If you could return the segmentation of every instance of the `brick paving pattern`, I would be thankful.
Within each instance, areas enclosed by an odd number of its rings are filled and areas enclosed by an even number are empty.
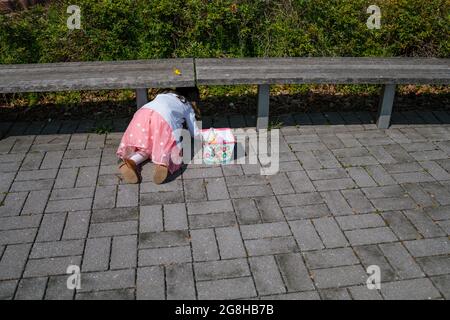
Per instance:
[[[0,160],[0,299],[302,299],[450,299],[450,114],[445,112],[396,113],[391,129],[379,131],[374,124],[366,121],[371,115],[362,112],[284,116],[295,125],[280,128],[280,172],[272,176],[260,176],[258,165],[203,166],[191,165],[173,181],[162,185],[152,184],[150,165],[144,167],[142,185],[124,185],[117,176],[115,151],[127,122],[119,119],[113,123],[115,132],[103,135],[88,132],[92,122],[65,121],[46,123],[1,123]],[[70,264],[81,267],[81,290],[68,290],[66,269]],[[368,290],[366,267],[377,264],[381,270],[381,290]],[[253,119],[235,116],[229,119],[250,125]],[[322,124],[337,119],[338,123]]]

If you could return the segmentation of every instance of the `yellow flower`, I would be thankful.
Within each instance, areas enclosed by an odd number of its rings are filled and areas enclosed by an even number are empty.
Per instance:
[[[175,73],[173,74],[180,75],[183,73],[177,68],[175,68],[173,72]]]

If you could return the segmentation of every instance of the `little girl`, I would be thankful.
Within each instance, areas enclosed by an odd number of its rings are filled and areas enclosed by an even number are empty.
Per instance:
[[[201,135],[196,123],[195,110],[199,114],[197,104],[199,97],[199,89],[193,86],[188,88],[178,88],[173,92],[167,92],[156,96],[154,100],[146,104],[136,112],[123,136],[117,152],[118,157],[122,159],[119,169],[124,180],[128,183],[138,184],[140,180],[137,167],[147,159],[151,159],[155,166],[153,181],[157,184],[163,183],[167,177],[169,172],[173,173],[181,168],[181,161],[180,130],[185,122],[191,135],[196,138]]]

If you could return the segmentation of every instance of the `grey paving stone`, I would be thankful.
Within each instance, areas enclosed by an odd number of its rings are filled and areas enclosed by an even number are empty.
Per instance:
[[[295,172],[290,172],[288,175],[289,180],[290,180],[295,192],[299,193],[312,192],[316,191],[314,186],[309,178],[305,172],[301,171],[293,171]]]
[[[400,243],[393,243],[389,244],[383,244],[379,245],[381,250],[394,269],[397,276],[401,279],[406,279],[423,277],[425,276],[418,265],[411,256],[406,250]]]
[[[192,261],[191,250],[189,246],[184,247],[160,248],[155,249],[151,249],[139,250],[138,255],[138,265],[141,266],[164,265],[176,263],[190,262]]]
[[[352,248],[338,248],[334,249],[319,250],[312,252],[305,252],[305,259],[307,264],[310,269],[319,269],[350,265],[358,264],[359,261],[353,252]]]
[[[48,258],[53,257],[74,256],[81,255],[84,250],[84,240],[69,240],[65,241],[61,241],[40,243],[34,243],[30,256],[30,259]]]
[[[397,237],[393,233],[388,227],[380,227],[378,228],[362,229],[347,231],[344,232],[349,241],[353,245],[361,245],[377,243],[392,242],[397,240]]]
[[[398,198],[403,197],[407,194],[406,193],[399,185],[395,185],[393,186],[371,187],[367,188],[363,188],[361,189],[368,198],[371,199],[387,198],[394,197]]]
[[[44,152],[31,152],[26,155],[26,156],[23,161],[21,167],[22,170],[29,170],[38,169],[42,161],[44,156]]]
[[[77,293],[76,298],[76,300],[134,300],[135,296],[135,291],[132,289],[117,289],[115,290],[111,290],[95,292],[79,293]]]
[[[397,183],[396,182],[388,172],[380,165],[374,165],[372,166],[367,166],[366,169],[369,174],[376,183],[381,186],[395,185]]]
[[[404,163],[400,163],[386,164],[382,166],[388,171],[386,172],[388,172],[392,174],[397,173],[405,173],[412,172],[423,171],[423,168],[416,162],[408,162]]]
[[[116,203],[117,188],[114,184],[113,186],[97,186],[95,190],[95,194],[93,206],[93,209],[103,209],[114,208]]]
[[[364,166],[377,165],[378,163],[376,159],[372,156],[368,155],[364,156],[346,157],[340,158],[340,162],[346,167],[355,167]]]
[[[314,150],[313,152],[316,157],[324,169],[325,168],[338,168],[342,167],[341,163],[339,162],[331,151],[327,150]]]
[[[29,243],[33,242],[36,235],[37,229],[35,228],[29,228],[31,229],[11,230],[0,231],[0,245],[7,245],[14,244]]]
[[[384,227],[385,223],[380,215],[376,214],[364,214],[360,215],[356,215],[336,217],[336,221],[337,221],[342,230],[349,230],[369,228]]]
[[[138,206],[139,202],[139,190],[138,185],[119,185],[118,188],[117,195],[117,199],[116,206],[119,207],[131,207]]]
[[[195,261],[200,261],[219,260],[219,252],[215,238],[215,233],[213,229],[199,229],[197,230],[193,230],[190,232],[193,252],[193,257]]]
[[[0,281],[0,300],[11,300],[14,298],[14,294],[18,283],[18,280],[13,280],[9,281]]]
[[[121,221],[123,222],[99,223],[90,225],[89,236],[90,238],[116,236],[125,235],[138,234],[138,225],[137,221]]]
[[[188,225],[186,208],[185,204],[169,204],[164,206],[164,227],[166,231],[181,230],[188,229]]]
[[[43,215],[43,217],[37,236],[36,241],[39,242],[52,241],[56,241],[60,240],[63,232],[64,226],[66,219],[66,213],[53,213],[51,214],[47,214]]]
[[[168,247],[179,246],[185,246],[189,244],[189,234],[187,230],[182,231],[181,230],[177,231],[158,232],[142,233],[139,234],[139,249],[152,248]]]
[[[347,172],[344,169],[340,168],[334,168],[332,169],[326,169],[312,170],[308,170],[306,171],[308,175],[313,181],[318,180],[326,180],[348,178]]]
[[[89,227],[90,217],[90,211],[82,211],[80,212],[73,212],[68,214],[63,233],[62,239],[68,240],[71,239],[83,239],[87,237]]]
[[[316,218],[325,217],[330,215],[330,212],[328,208],[325,204],[321,204],[317,205],[311,205],[299,207],[287,207],[283,209],[285,215],[287,220],[309,219]]]
[[[213,280],[242,277],[251,276],[250,271],[248,263],[245,259],[234,259],[232,260],[226,260],[203,262],[199,262],[194,264],[195,275],[197,281]]]
[[[239,229],[236,227],[227,227],[225,228],[218,228],[214,231],[216,231],[216,236],[219,249],[220,255],[222,259],[227,259],[245,257],[247,256],[241,236]]]
[[[254,297],[257,295],[253,281],[251,277],[242,277],[240,278],[228,279],[209,281],[205,281],[197,282],[196,285],[197,285],[198,297],[201,300],[217,299],[219,300],[232,299],[247,298]]]
[[[432,176],[425,172],[409,172],[407,173],[396,173],[392,174],[392,177],[399,183],[414,183],[427,182],[431,182],[435,180]]]
[[[189,215],[189,223],[190,229],[200,229],[218,227],[223,227],[236,225],[236,217],[234,213],[230,212],[226,213],[209,214],[201,215]]]
[[[38,278],[22,279],[19,283],[16,293],[15,298],[17,300],[42,300],[46,289],[47,282],[47,278]]]
[[[55,179],[57,174],[58,169],[47,169],[43,170],[39,170],[19,171],[16,176],[15,181],[30,181],[48,179]]]
[[[138,220],[139,212],[137,207],[129,207],[125,208],[117,208],[109,209],[93,210],[92,219],[92,223],[97,223],[116,222],[125,221]]]
[[[361,246],[354,247],[354,250],[358,256],[365,268],[374,265],[379,267],[381,272],[380,277],[381,275],[381,282],[384,282],[398,280],[399,278],[395,271],[389,263],[383,253],[378,246],[374,245],[367,245]]]
[[[21,215],[40,214],[44,213],[45,207],[46,209],[48,199],[50,194],[50,190],[43,190],[41,191],[32,191],[30,192],[24,205],[21,212]]]
[[[303,251],[313,250],[325,248],[313,225],[309,220],[298,220],[296,221],[290,221],[289,224],[291,227],[292,232],[298,244],[299,248]]]
[[[184,198],[183,194],[178,191],[176,192],[160,192],[148,193],[144,193],[140,195],[140,205],[146,206],[151,205],[163,204],[176,203],[180,203],[184,202]]]
[[[99,165],[100,161],[100,157],[94,157],[90,158],[79,158],[63,159],[63,160],[60,167],[63,168],[70,168],[91,167],[96,167]]]
[[[378,290],[371,290],[366,287],[368,286],[356,286],[352,287],[348,288],[350,294],[353,298],[355,300],[381,300],[383,299]]]
[[[62,158],[64,154],[64,151],[50,151],[46,152],[43,160],[40,166],[40,169],[50,169],[59,168]]]
[[[410,154],[415,160],[420,161],[429,161],[434,160],[447,159],[448,155],[444,152],[440,150],[430,150],[426,151],[420,151],[410,152]]]
[[[278,264],[280,272],[284,280],[285,285],[288,291],[302,291],[315,289],[307,269],[302,259],[301,255],[297,253],[292,254],[285,254],[274,256]]]
[[[275,237],[290,236],[291,234],[288,224],[285,222],[278,222],[274,223],[257,224],[249,225],[245,225],[241,226],[241,230],[242,236],[244,240],[254,239]]]
[[[282,208],[283,207],[291,207],[311,205],[324,203],[324,200],[322,198],[320,193],[316,192],[311,192],[313,193],[306,193],[290,195],[281,195],[277,196],[277,198]]]
[[[274,254],[278,254],[296,252],[298,251],[297,245],[292,237],[279,237],[277,238],[268,238],[253,240],[246,240],[245,244],[249,256],[253,256]]]
[[[255,202],[263,222],[277,222],[285,220],[283,213],[275,197],[261,197],[255,199]]]
[[[165,297],[165,279],[163,267],[158,266],[154,267],[146,267],[137,269],[136,291],[136,300],[163,300]]]
[[[356,187],[356,186],[352,179],[348,178],[347,178],[342,179],[322,180],[313,181],[313,182],[315,186],[318,191],[330,191],[337,190],[350,189]]]
[[[408,210],[403,212],[408,219],[412,222],[419,232],[426,238],[445,236],[446,234],[426,213],[420,210]]]
[[[402,185],[405,190],[409,195],[418,205],[422,207],[437,206],[438,202],[422,189],[419,184],[412,183],[408,183]]]
[[[404,210],[413,209],[417,207],[415,203],[411,198],[407,197],[403,197],[401,198],[387,198],[373,199],[371,200],[375,208],[380,211],[391,211]]]
[[[366,283],[367,275],[362,267],[358,265],[353,266],[347,266],[325,269],[319,269],[312,272],[314,281],[316,285],[319,289],[332,288],[337,288],[341,287],[346,286],[356,285]]]
[[[54,184],[54,188],[73,188],[75,185],[76,180],[78,173],[78,168],[70,168],[68,169],[60,169]]]
[[[437,200],[441,205],[450,205],[450,191],[449,191],[444,188],[442,188],[442,185],[438,183],[431,182],[429,183],[422,183],[421,186],[424,190],[430,194],[430,196]]]
[[[295,193],[295,192],[285,172],[281,172],[276,174],[268,177],[269,183],[272,189],[274,194],[278,195],[283,194],[290,194]]]
[[[376,158],[379,163],[384,164],[394,163],[398,162],[392,157],[390,153],[385,150],[383,146],[370,146],[367,148],[372,155]]]
[[[331,218],[326,217],[322,218],[318,218],[313,220],[314,225],[322,241],[327,248],[333,248],[347,246],[348,244],[347,240],[334,219],[335,218]]]
[[[109,269],[110,258],[111,244],[111,238],[96,238],[94,239],[87,239],[82,268],[82,272],[99,271],[104,271]]]
[[[436,288],[441,292],[444,298],[448,300],[450,297],[450,275],[444,275],[442,276],[432,277],[431,279]]]
[[[135,268],[137,263],[137,237],[134,235],[130,236],[124,236],[114,237],[112,243],[111,254],[110,269],[118,269]]]
[[[279,271],[277,265],[273,256],[265,256],[263,257],[254,257],[249,259],[250,268],[251,268],[253,277],[255,281],[256,287],[259,294],[271,294],[282,293],[286,291]]]
[[[298,152],[295,152],[295,154],[304,169],[319,169],[323,166],[320,163],[311,151],[302,151]]]
[[[32,245],[30,244],[18,244],[16,245],[11,245],[7,246],[0,261],[0,280],[19,279],[23,271]]]
[[[213,178],[205,179],[205,184],[208,200],[217,200],[228,199],[229,197],[227,186],[223,177],[219,178]]]
[[[140,206],[139,225],[139,233],[154,232],[159,232],[164,230],[163,216],[162,207],[161,205],[157,205],[153,206]]]
[[[222,177],[223,175],[222,171],[220,167],[214,167],[210,168],[189,168],[184,172],[183,173],[183,178],[186,179],[200,179],[209,178]]]
[[[326,192],[322,192],[321,195],[333,215],[340,215],[351,214],[353,213],[352,209],[339,191],[328,191]]]
[[[183,180],[185,195],[186,202],[199,201],[206,201],[207,199],[205,184],[203,179],[191,179],[187,180]]]
[[[70,200],[74,199],[91,198],[94,196],[94,187],[78,187],[80,188],[58,189],[54,189],[52,192],[49,200]]]
[[[415,227],[411,223],[403,214],[402,212],[396,211],[386,212],[382,213],[382,215],[390,229],[395,233],[400,240],[406,240],[419,239],[421,236]]]
[[[442,256],[434,256],[418,258],[416,260],[417,262],[428,276],[432,276],[446,274],[450,273],[450,255],[444,255]]]
[[[75,256],[73,257],[60,257],[56,258],[36,259],[37,260],[31,259],[27,262],[23,276],[24,278],[33,277],[39,277],[55,275],[62,275],[66,274],[68,266],[73,265],[80,266],[81,260],[81,256]]]
[[[191,300],[195,299],[195,289],[192,266],[191,264],[180,264],[176,265],[171,265],[166,267],[167,300]]]
[[[93,198],[84,198],[82,199],[57,200],[52,201],[52,200],[49,201],[45,210],[46,213],[51,213],[68,211],[69,212],[91,210]]]
[[[188,212],[189,215],[200,214],[218,213],[223,212],[232,212],[233,208],[232,204],[230,200],[219,200],[215,201],[211,201],[201,202],[189,203],[187,204]]]
[[[75,291],[67,288],[67,276],[52,276],[48,278],[47,287],[45,294],[45,300],[73,300]]]
[[[76,292],[86,292],[108,290],[112,290],[130,288],[135,288],[135,275],[136,271],[133,269],[129,269],[125,270],[109,271],[102,272],[82,273],[82,284],[81,289]]]
[[[234,186],[229,188],[229,191],[230,197],[234,199],[239,198],[260,197],[265,196],[269,196],[273,195],[273,194],[272,190],[269,185],[258,185],[254,186]]]
[[[322,300],[350,300],[352,299],[348,292],[346,288],[336,288],[338,289],[332,288],[334,289],[327,289],[321,290],[319,291],[322,298]]]
[[[374,212],[375,210],[371,203],[359,189],[354,189],[356,190],[343,190],[342,193],[352,209],[353,214],[354,213],[365,213]]]
[[[425,212],[434,220],[445,220],[450,219],[450,206],[439,206],[437,207],[425,208]]]
[[[404,244],[411,254],[415,257],[421,257],[437,255],[450,254],[450,241],[448,238],[442,237],[444,238],[425,239],[408,241],[404,242]]]
[[[312,300],[320,300],[320,297],[316,291],[308,291],[310,292],[305,292],[291,293],[274,295],[264,296],[261,297],[261,300],[293,300],[297,301]]]
[[[434,299],[442,297],[437,290],[433,285],[429,279],[415,279],[413,280],[407,280],[395,282],[386,283],[382,285],[381,290],[382,294],[386,300],[415,300]]]
[[[261,218],[259,212],[253,199],[234,199],[233,202],[236,213],[238,219],[241,224],[246,224],[261,223]]]
[[[21,192],[17,193],[7,193],[5,198],[2,202],[2,206],[0,206],[0,216],[4,217],[11,216],[15,216],[19,215],[24,204],[27,196],[27,192]]]
[[[19,216],[0,218],[0,231],[6,230],[23,229],[34,228],[39,227],[42,215],[33,215],[31,216]]]

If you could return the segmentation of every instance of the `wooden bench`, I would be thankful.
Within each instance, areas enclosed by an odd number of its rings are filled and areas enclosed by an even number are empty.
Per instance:
[[[165,59],[107,62],[81,62],[42,64],[0,65],[0,93],[59,91],[74,90],[129,89],[135,89],[137,94],[137,106],[140,107],[148,101],[147,88],[176,87],[185,87],[197,85],[225,85],[254,84],[258,85],[258,106],[257,129],[267,128],[269,123],[269,106],[270,84],[383,84],[381,96],[377,124],[379,128],[388,128],[392,111],[396,85],[401,84],[450,84],[450,59],[417,58],[348,58],[281,58],[205,59]]]
[[[194,60],[190,59],[162,59],[127,61],[99,62],[77,62],[42,64],[0,65],[0,93],[38,92],[53,91],[88,90],[119,89],[136,89],[137,104],[138,108],[148,102],[147,88],[182,87],[195,86]]]
[[[225,85],[254,84],[258,85],[258,108],[257,129],[267,128],[269,121],[269,93],[271,84],[383,84],[377,120],[378,128],[384,129],[389,127],[395,93],[396,84],[450,84],[450,59],[418,58],[349,58],[256,58],[234,59],[196,59],[195,64],[197,81],[197,85]]]

